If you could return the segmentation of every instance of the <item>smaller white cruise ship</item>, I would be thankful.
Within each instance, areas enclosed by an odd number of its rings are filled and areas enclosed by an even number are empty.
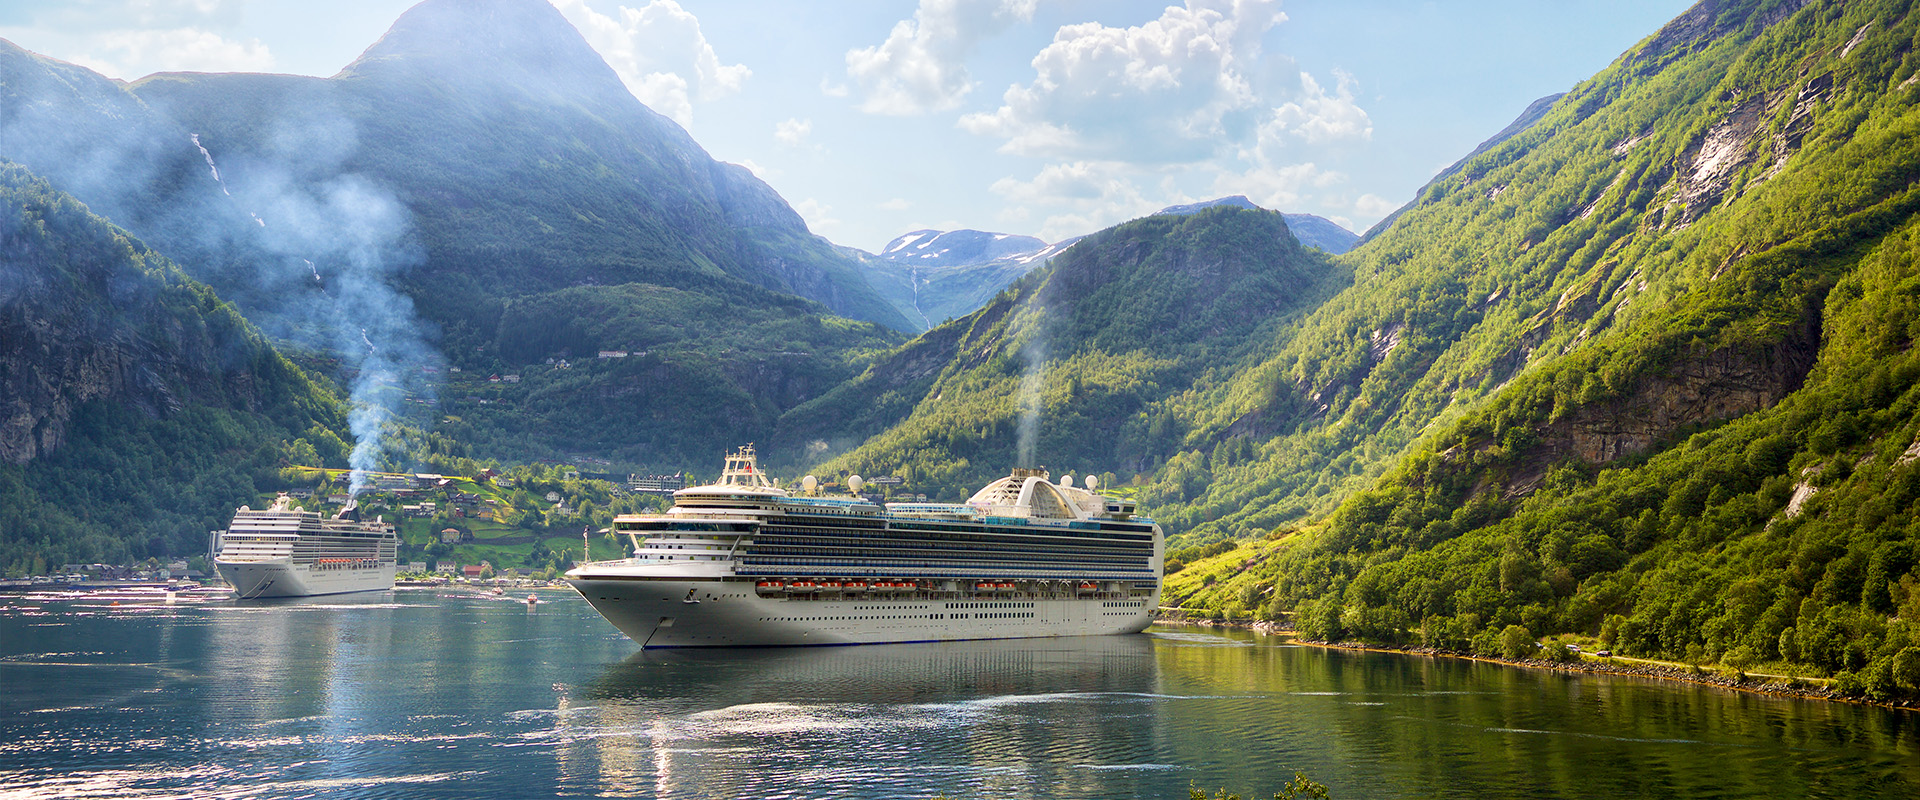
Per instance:
[[[680,648],[837,645],[1122,634],[1146,629],[1160,597],[1164,544],[1159,525],[1135,514],[1133,502],[1099,495],[1094,479],[1053,481],[1044,469],[1017,469],[979,491],[967,503],[892,503],[883,507],[860,495],[821,496],[811,475],[795,493],[777,486],[758,468],[751,446],[729,456],[719,483],[678,490],[673,508],[663,514],[618,516],[612,531],[631,538],[633,557],[579,565],[565,577],[598,612],[644,648]]]
[[[335,519],[295,508],[287,495],[281,495],[269,510],[238,509],[227,530],[214,532],[213,561],[220,576],[233,587],[235,599],[297,597],[392,589],[397,566],[397,536],[393,525],[378,521],[362,522],[351,505]]]

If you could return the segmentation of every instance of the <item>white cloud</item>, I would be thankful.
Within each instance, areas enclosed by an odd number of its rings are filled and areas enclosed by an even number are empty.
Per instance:
[[[832,208],[820,202],[814,198],[809,197],[793,204],[794,211],[801,215],[807,223],[810,230],[817,233],[840,226],[842,221],[832,216]]]
[[[1008,177],[997,181],[989,188],[1009,200],[1010,207],[1001,216],[1006,221],[1023,221],[1031,215],[1034,207],[1053,211],[1045,218],[1037,235],[1051,242],[1104,227],[1152,212],[1163,205],[1149,200],[1136,183],[1127,165],[1116,162],[1078,161],[1045,166],[1029,181]]]
[[[890,211],[903,211],[912,207],[912,203],[904,198],[895,197],[879,204],[876,207],[881,210]]]
[[[1346,176],[1340,172],[1324,170],[1311,162],[1287,165],[1259,165],[1242,172],[1228,172],[1217,175],[1212,185],[1213,196],[1244,195],[1254,203],[1265,208],[1287,211],[1297,210],[1316,190],[1328,188],[1346,181]]]
[[[800,146],[812,132],[812,123],[810,119],[806,120],[790,118],[775,125],[774,138],[784,144],[791,146]]]
[[[1329,96],[1309,73],[1301,72],[1302,96],[1275,109],[1273,117],[1262,129],[1262,138],[1280,140],[1289,137],[1300,139],[1310,144],[1320,144],[1345,139],[1371,139],[1372,130],[1371,117],[1354,103],[1352,94],[1353,76],[1336,69],[1337,94]]]
[[[1135,163],[1187,163],[1208,159],[1228,143],[1249,137],[1264,112],[1251,77],[1260,59],[1260,37],[1285,19],[1273,0],[1189,0],[1186,6],[1167,7],[1160,17],[1137,27],[1117,28],[1093,22],[1066,26],[1031,60],[1036,74],[1031,83],[1008,87],[998,110],[962,116],[959,124],[971,133],[1005,139],[1001,152],[1042,157],[1128,161]]]
[[[131,79],[160,71],[243,72],[268,71],[275,65],[275,59],[268,47],[257,39],[237,42],[210,31],[189,27],[184,28],[103,31],[85,37],[79,45],[80,52],[68,60],[109,76]]]
[[[1354,203],[1354,207],[1357,212],[1366,217],[1381,218],[1395,210],[1398,206],[1390,201],[1377,195],[1369,193],[1360,196]]]
[[[642,8],[618,7],[618,20],[587,7],[585,0],[551,0],[602,56],[639,100],[684,126],[691,126],[694,101],[711,101],[739,91],[752,71],[743,64],[723,64],[702,31],[698,19],[673,0],[653,0]]]
[[[1033,78],[1009,87],[996,108],[959,117],[958,126],[967,132],[1000,140],[999,153],[1038,158],[1048,162],[1029,178],[1004,177],[990,187],[1008,201],[1002,220],[1043,219],[1040,235],[1049,239],[1086,232],[1182,202],[1242,193],[1263,207],[1292,211],[1314,209],[1370,215],[1344,188],[1348,175],[1327,164],[1341,162],[1336,148],[1372,139],[1372,119],[1356,101],[1357,79],[1338,69],[1326,86],[1282,55],[1263,53],[1262,40],[1287,19],[1274,0],[1188,0],[1135,27],[1111,26],[1096,22],[1065,26],[1032,58]]]
[[[974,88],[964,60],[980,42],[1020,21],[1031,20],[1038,0],[922,0],[912,19],[896,23],[882,44],[847,51],[845,58],[848,74],[859,86],[864,99],[859,108],[873,114],[912,115],[953,108]]]

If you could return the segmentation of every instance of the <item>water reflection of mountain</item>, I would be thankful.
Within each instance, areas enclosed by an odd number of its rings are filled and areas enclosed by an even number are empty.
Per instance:
[[[1112,770],[1159,768],[1143,761],[1158,749],[1159,671],[1147,636],[1096,637],[740,651],[644,651],[608,668],[597,681],[564,701],[560,714],[567,744],[557,748],[563,774],[606,791],[636,791],[656,795],[797,796],[872,795],[876,786],[897,788],[901,794],[1032,794],[1036,787],[1113,786]]]

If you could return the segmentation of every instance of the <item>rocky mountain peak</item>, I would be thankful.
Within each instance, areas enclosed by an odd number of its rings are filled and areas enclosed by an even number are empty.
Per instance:
[[[425,73],[453,83],[510,86],[534,94],[548,93],[560,97],[613,97],[628,93],[618,77],[556,8],[542,0],[425,0],[402,14],[386,33],[340,73],[340,77]]]

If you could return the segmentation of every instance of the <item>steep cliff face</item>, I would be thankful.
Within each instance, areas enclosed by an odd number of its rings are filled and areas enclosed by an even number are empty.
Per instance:
[[[1553,466],[1572,460],[1595,468],[1649,453],[1672,442],[1676,434],[1771,408],[1802,386],[1818,355],[1818,325],[1816,317],[1806,320],[1792,336],[1773,343],[1751,347],[1723,347],[1676,364],[1672,368],[1644,378],[1625,396],[1579,405],[1563,416],[1536,428],[1536,439],[1510,466],[1485,479],[1484,487],[1497,486],[1502,497],[1511,500],[1534,492]]]
[[[187,556],[203,551],[206,534],[262,489],[274,487],[290,441],[334,466],[344,465],[344,412],[338,400],[280,355],[228,304],[146,246],[15,164],[0,161],[0,573],[18,575],[65,563]]]
[[[255,369],[279,357],[228,308],[202,286],[192,283],[164,260],[13,164],[0,165],[0,296],[0,460],[21,465],[60,448],[75,410],[96,399],[127,405],[150,417],[166,416],[194,403],[255,412],[263,410]]]

